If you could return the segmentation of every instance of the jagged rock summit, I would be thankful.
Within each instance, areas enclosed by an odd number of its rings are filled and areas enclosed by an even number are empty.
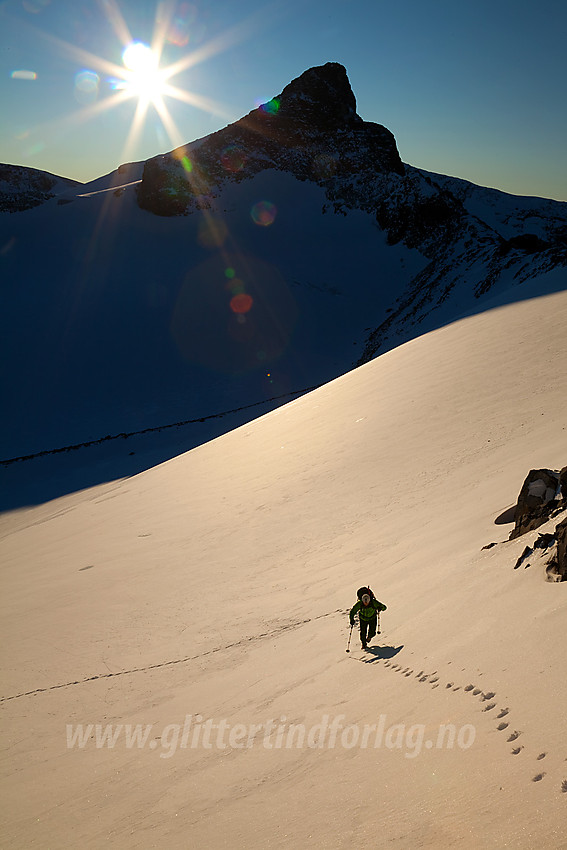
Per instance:
[[[356,100],[345,69],[340,63],[329,63],[308,70],[284,87],[282,92],[241,119],[208,137],[147,161],[138,194],[138,202],[141,207],[159,215],[181,215],[197,208],[208,207],[214,194],[225,182],[242,180],[268,169],[287,171],[300,180],[311,180],[327,187],[332,195],[331,182],[358,176],[363,172],[404,175],[404,170],[393,134],[383,126],[363,120],[356,112]]]
[[[288,84],[275,99],[279,104],[278,112],[280,116],[300,120],[310,120],[317,126],[330,128],[343,128],[351,124],[360,124],[363,120],[356,114],[356,99],[349,82],[346,70],[342,64],[330,62],[307,70],[297,78]]]

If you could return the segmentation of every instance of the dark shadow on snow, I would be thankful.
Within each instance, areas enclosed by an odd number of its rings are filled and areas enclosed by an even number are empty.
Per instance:
[[[260,416],[313,389],[308,388],[279,397],[264,400],[255,404],[189,421],[160,426],[133,433],[107,437],[82,444],[43,452],[36,455],[0,462],[0,513],[31,507],[89,488],[129,478],[185,453],[249,422],[255,417]]]
[[[515,504],[508,508],[502,513],[494,520],[494,524],[498,525],[509,524],[514,523],[517,505]]]
[[[366,651],[366,655],[362,660],[366,663],[372,663],[381,660],[388,660],[395,657],[404,647],[404,644],[397,647],[393,646],[369,646]]]

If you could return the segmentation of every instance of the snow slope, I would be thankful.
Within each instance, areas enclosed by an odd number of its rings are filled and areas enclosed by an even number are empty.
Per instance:
[[[495,308],[419,337],[268,415],[142,474],[1,517],[4,782],[3,847],[344,848],[362,844],[400,848],[566,848],[567,789],[566,653],[567,583],[547,583],[542,565],[513,570],[522,549],[537,533],[506,543],[510,526],[495,523],[513,504],[529,468],[566,464],[567,374],[564,340],[567,294],[561,293]],[[370,654],[346,653],[348,610],[365,582],[387,606],[381,635]],[[66,725],[151,724],[145,747],[127,746],[120,729],[113,747],[67,746]],[[302,725],[314,735],[325,719],[353,728],[320,748],[285,745],[290,724]],[[187,716],[231,728],[234,738],[192,739]],[[382,723],[386,731],[378,745],[351,745],[358,731]],[[441,725],[452,724],[460,736],[453,747],[436,745]],[[262,728],[245,747],[251,724]]]

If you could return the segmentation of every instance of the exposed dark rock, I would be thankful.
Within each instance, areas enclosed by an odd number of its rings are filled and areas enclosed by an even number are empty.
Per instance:
[[[510,534],[510,541],[528,532],[536,529],[547,522],[555,516],[562,510],[561,503],[557,500],[553,500],[543,504],[538,507],[525,511],[519,520],[517,518],[514,530]]]
[[[549,520],[560,506],[560,502],[556,498],[559,482],[559,473],[548,469],[530,470],[524,482],[518,498],[515,517],[515,527],[510,535],[510,539],[514,539],[527,532],[535,529]]]
[[[520,234],[502,242],[501,249],[502,254],[506,254],[512,250],[518,250],[530,254],[546,250],[551,247],[550,243],[546,242],[534,234]]]
[[[553,533],[540,534],[535,541],[532,546],[526,546],[514,567],[516,570],[523,566],[525,570],[532,565],[532,561],[538,550],[541,550],[540,558],[548,556],[544,561],[547,581],[558,582],[567,580],[567,518],[557,525]]]
[[[551,557],[547,560],[546,567],[546,577],[548,581],[555,582],[567,581],[567,518],[564,518],[556,527],[554,534],[547,536],[552,538],[553,546]]]
[[[23,166],[0,164],[0,212],[21,212],[42,204],[51,199],[55,194],[54,190],[56,186],[69,188],[80,184],[76,181],[65,178],[61,178],[47,172]]]
[[[279,106],[276,114],[282,117],[311,122],[314,126],[330,130],[343,128],[353,123],[363,123],[361,118],[356,114],[356,99],[349,82],[345,67],[338,63],[328,63],[323,66],[311,68],[289,83],[275,99]]]
[[[518,569],[522,564],[526,568],[530,566],[529,562],[525,564],[523,563],[537,550],[542,550],[545,552],[549,549],[554,546],[556,539],[554,533],[546,533],[544,534],[540,534],[532,546],[526,546],[520,557],[516,563],[514,569]]]
[[[517,561],[514,567],[515,570],[522,566],[527,559],[533,554],[533,548],[529,546],[526,546]],[[530,564],[528,563],[524,565],[527,568]]]
[[[164,157],[155,157],[146,161],[142,181],[137,191],[138,203],[141,208],[149,210],[158,215],[171,216],[180,215],[184,213],[191,196],[188,186],[187,177],[177,168],[173,174],[172,169],[164,167]]]
[[[399,204],[394,211],[388,203],[383,203],[378,209],[376,215],[377,221],[381,228],[386,230],[388,244],[393,245],[403,240],[410,247],[415,247],[420,244],[427,235],[433,232],[437,233],[437,247],[439,238],[452,238],[464,214],[463,205],[447,193],[440,193],[409,204]]]
[[[566,518],[556,526],[555,534],[557,541],[557,572],[561,577],[562,582],[567,580],[567,518]]]
[[[515,510],[515,527],[509,536],[511,540],[537,528],[566,510],[565,487],[567,483],[567,467],[559,472],[547,469],[531,470],[523,483]],[[540,558],[545,556],[546,576],[548,581],[559,582],[567,580],[567,517],[558,524],[553,532],[540,533],[532,545],[525,546],[513,569],[529,568],[537,550],[541,550]],[[562,498],[557,497],[560,489]]]
[[[546,533],[542,534],[539,534],[534,544],[534,548],[544,549],[545,550],[551,547],[556,541],[556,537],[554,533]]]

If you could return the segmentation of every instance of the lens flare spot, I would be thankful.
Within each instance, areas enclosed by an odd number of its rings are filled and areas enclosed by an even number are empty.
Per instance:
[[[236,145],[230,145],[222,151],[220,159],[222,166],[228,171],[235,173],[242,171],[245,166],[247,158],[245,153],[241,148]]]
[[[94,102],[98,98],[100,78],[96,73],[88,70],[84,70],[76,74],[75,79],[75,86],[74,95],[76,100],[80,103],[88,105]]]
[[[298,318],[298,310],[287,283],[277,268],[252,255],[224,250],[213,252],[207,259],[189,270],[178,294],[171,318],[170,331],[180,354],[187,361],[201,364],[211,370],[237,376],[261,370],[262,378],[268,370],[274,375],[275,362],[280,360],[290,344]],[[247,292],[233,292],[226,286],[229,282],[225,274],[226,268],[247,270],[242,276]],[[257,351],[264,351],[265,358],[263,363],[258,362]],[[247,308],[248,313],[234,311]]]
[[[268,201],[261,201],[254,205],[251,210],[251,217],[256,224],[263,227],[269,227],[274,221],[277,214],[277,209],[275,205]]]
[[[21,69],[12,71],[10,75],[12,79],[17,79],[21,80],[32,81],[37,79],[37,73],[33,71]]]
[[[224,273],[226,278],[231,279],[232,279],[236,276],[236,272],[234,268],[230,267],[226,268]]]
[[[238,315],[245,314],[249,312],[253,304],[253,299],[249,294],[242,292],[233,296],[230,302],[230,307],[232,311]]]
[[[280,108],[280,102],[277,98],[273,98],[267,102],[259,104],[260,111],[268,115],[276,115]]]
[[[177,6],[169,28],[167,38],[170,43],[178,47],[184,47],[189,43],[191,28],[195,22],[197,17],[197,9],[192,3],[186,2],[180,2]]]
[[[42,152],[45,148],[45,143],[42,141],[38,141],[31,144],[25,148],[25,154],[28,156],[34,156]]]
[[[187,148],[183,147],[172,152],[172,157],[176,159],[181,165],[184,170],[188,173],[192,173],[194,167],[192,162],[186,152]]]

